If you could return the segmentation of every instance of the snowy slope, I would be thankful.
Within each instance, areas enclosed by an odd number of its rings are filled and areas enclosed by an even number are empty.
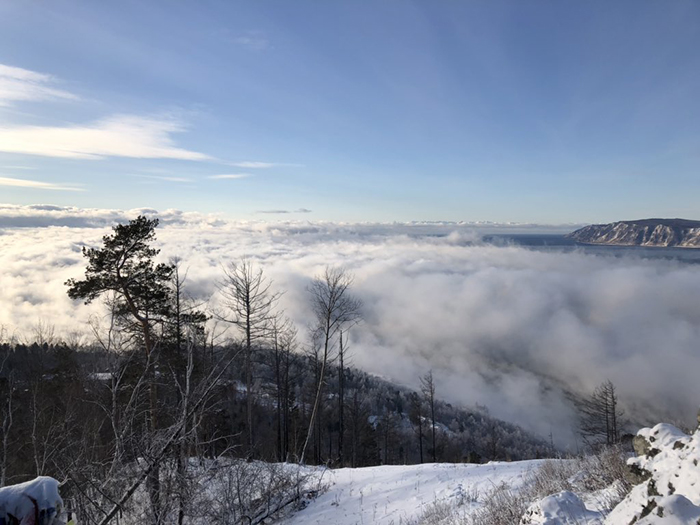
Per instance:
[[[501,483],[505,483],[516,489],[521,485],[528,472],[542,464],[541,460],[514,462],[494,462],[483,465],[459,464],[430,464],[403,466],[385,466],[361,468],[349,468],[324,471],[322,481],[328,489],[305,508],[285,520],[285,524],[305,525],[318,524],[328,525],[383,524],[404,524],[416,519],[433,503],[442,502],[463,506],[465,510],[479,507],[479,498]]]

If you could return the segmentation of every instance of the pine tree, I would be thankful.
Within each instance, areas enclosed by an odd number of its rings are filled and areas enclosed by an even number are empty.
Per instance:
[[[140,216],[126,224],[115,225],[113,234],[103,236],[103,248],[83,248],[82,253],[88,261],[84,280],[69,279],[66,283],[69,297],[73,299],[82,299],[88,304],[99,297],[112,292],[112,311],[125,330],[134,331],[140,336],[145,352],[150,404],[147,419],[150,432],[153,436],[158,429],[158,398],[154,364],[156,345],[154,327],[168,317],[171,311],[171,281],[174,270],[172,265],[153,262],[160,250],[150,247],[155,240],[155,229],[158,224],[158,218],[150,219]],[[148,476],[149,495],[155,523],[160,522],[162,512],[159,471],[156,465]]]

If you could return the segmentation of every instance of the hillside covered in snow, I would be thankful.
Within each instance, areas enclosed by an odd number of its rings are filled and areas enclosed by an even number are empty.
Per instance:
[[[235,523],[303,525],[325,524],[344,525],[369,524],[404,525],[698,525],[700,521],[700,429],[690,436],[669,424],[658,425],[640,430],[634,440],[635,455],[631,456],[619,447],[604,448],[591,455],[568,459],[460,464],[440,463],[330,469],[326,467],[225,459],[201,462],[193,459],[188,483],[192,506],[183,517],[186,524]],[[31,515],[35,507],[54,524],[65,523],[66,518],[56,479],[39,478],[33,481],[0,489],[0,517]],[[132,525],[142,523],[149,511],[144,485],[140,484],[122,508],[121,524]],[[71,511],[73,500],[69,497],[66,510]]]
[[[665,247],[677,247],[696,248],[700,247],[700,221],[696,221],[681,219],[646,219],[642,220],[622,221],[613,223],[590,225],[579,229],[567,235],[580,243],[589,244],[628,246]]]
[[[332,523],[340,525],[351,525],[364,523],[430,525],[435,524],[458,525],[666,525],[700,524],[700,430],[689,436],[670,424],[660,424],[640,430],[634,441],[637,456],[628,458],[626,468],[620,459],[620,451],[605,451],[592,456],[576,459],[493,462],[483,465],[464,465],[434,464],[329,470],[322,475],[324,488],[320,495],[294,514],[279,521],[295,525]]]

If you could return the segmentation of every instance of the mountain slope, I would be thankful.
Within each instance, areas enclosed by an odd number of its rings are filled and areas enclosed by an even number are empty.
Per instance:
[[[642,219],[644,220],[622,221],[606,224],[591,225],[577,230],[567,235],[579,242],[587,244],[616,245],[621,246],[676,247],[700,248],[700,221],[696,221],[681,219]]]

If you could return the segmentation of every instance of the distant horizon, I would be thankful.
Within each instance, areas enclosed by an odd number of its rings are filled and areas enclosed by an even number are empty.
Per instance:
[[[111,213],[113,221],[123,221],[140,214],[156,216],[189,215],[221,219],[227,222],[238,223],[256,222],[269,224],[282,223],[354,225],[458,225],[480,227],[551,228],[555,229],[572,228],[592,224],[591,222],[553,223],[520,222],[516,221],[502,222],[486,220],[445,220],[439,219],[374,221],[368,220],[356,221],[332,220],[309,217],[308,212],[281,212],[261,211],[249,218],[241,219],[222,211],[207,213],[170,208],[159,210],[152,207],[137,207],[128,209],[115,207],[107,208],[68,206],[49,203],[17,204],[0,202],[0,227],[13,227],[7,224],[7,219],[34,217],[41,217],[49,221],[54,219],[58,222],[67,218],[88,216],[92,213],[96,216],[103,217]]]
[[[650,216],[631,219],[627,218],[617,219],[604,222],[585,221],[552,223],[540,222],[480,220],[418,219],[396,220],[334,220],[312,217],[312,210],[261,210],[253,213],[249,218],[239,218],[224,211],[203,212],[196,210],[185,210],[171,207],[159,210],[148,206],[142,206],[130,208],[110,207],[104,208],[63,205],[46,202],[39,202],[27,204],[18,204],[6,202],[0,202],[0,228],[3,227],[3,219],[7,219],[9,210],[32,210],[36,212],[69,212],[73,211],[118,212],[123,214],[121,220],[125,220],[128,214],[132,215],[142,213],[156,216],[161,213],[198,214],[205,216],[218,217],[229,222],[293,223],[343,224],[347,225],[358,224],[375,224],[380,225],[403,224],[443,224],[514,227],[574,228],[592,225],[658,220],[662,221],[677,220],[693,222],[700,222],[700,219],[695,219],[684,217],[672,217]]]

